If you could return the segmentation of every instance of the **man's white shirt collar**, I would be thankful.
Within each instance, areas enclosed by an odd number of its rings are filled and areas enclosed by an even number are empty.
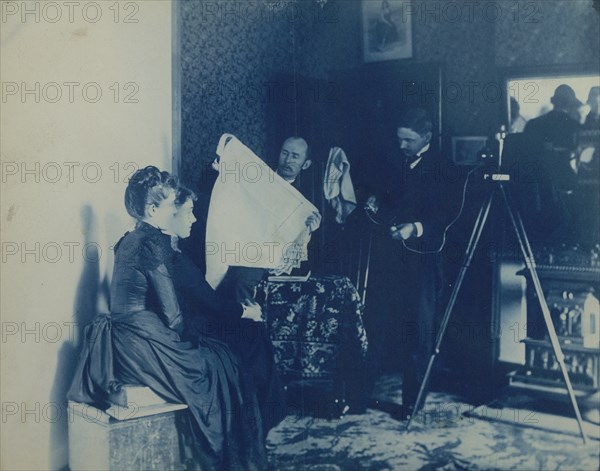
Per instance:
[[[415,160],[410,164],[410,168],[411,170],[415,168],[420,162],[422,159],[422,154],[428,151],[430,147],[430,144],[428,143],[416,154],[418,158]]]

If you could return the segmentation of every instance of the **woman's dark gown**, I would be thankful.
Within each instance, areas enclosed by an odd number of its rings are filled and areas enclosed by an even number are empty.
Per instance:
[[[193,417],[191,421],[192,439],[196,461],[205,469],[261,470],[267,468],[267,463],[260,416],[255,397],[244,384],[236,358],[225,344],[211,338],[198,338],[195,345],[181,341],[179,334],[183,326],[183,319],[165,260],[172,252],[169,237],[150,225],[141,222],[134,231],[126,234],[115,247],[116,254],[113,280],[111,286],[111,316],[99,315],[94,323],[85,329],[84,347],[68,397],[71,400],[87,403],[105,402],[109,394],[119,390],[121,384],[135,384],[148,386],[161,397],[170,402],[187,404]]]
[[[172,274],[175,287],[184,312],[184,330],[183,337],[192,341],[210,336],[225,342],[241,361],[242,374],[246,377],[246,384],[250,384],[256,394],[261,413],[264,436],[285,417],[285,401],[281,384],[276,369],[272,344],[264,324],[248,319],[243,319],[241,305],[220,295],[207,283],[201,270],[186,256],[179,251],[173,250],[169,270]]]

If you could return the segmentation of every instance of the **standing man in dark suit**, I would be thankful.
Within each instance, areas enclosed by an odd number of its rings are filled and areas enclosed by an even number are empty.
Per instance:
[[[577,109],[583,105],[577,98],[573,89],[569,85],[563,84],[556,88],[554,94],[551,98],[553,108],[550,112],[529,121],[525,127],[524,132],[529,134],[530,138],[534,140],[539,146],[549,150],[556,151],[558,150],[565,151],[573,150],[577,144],[577,135],[582,126],[571,115],[572,109]]]
[[[403,371],[402,398],[402,420],[411,415],[433,346],[436,325],[435,321],[441,299],[443,287],[441,255],[445,228],[454,214],[445,202],[452,199],[446,191],[448,181],[457,175],[451,171],[451,165],[432,149],[432,121],[425,109],[416,108],[403,110],[396,123],[396,143],[388,149],[378,167],[380,171],[373,188],[373,194],[367,199],[367,207],[374,220],[378,222],[373,247],[366,316],[365,320],[371,353],[370,374],[373,383],[381,373],[393,373],[399,368]]]
[[[534,202],[538,214],[535,224],[529,223],[534,229],[533,233],[534,239],[538,237],[551,238],[573,237],[579,224],[577,219],[579,210],[573,196],[576,185],[577,156],[576,152],[581,124],[571,116],[573,110],[577,110],[582,104],[571,87],[562,83],[556,88],[551,100],[554,108],[549,112],[528,122],[524,131],[531,153],[530,158],[536,170],[537,182],[532,193],[535,198]]]

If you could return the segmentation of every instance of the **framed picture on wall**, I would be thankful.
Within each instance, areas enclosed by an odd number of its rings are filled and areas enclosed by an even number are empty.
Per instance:
[[[362,0],[363,57],[365,62],[373,62],[400,59],[407,59],[412,57],[411,0]]]
[[[477,155],[480,151],[486,147],[487,143],[487,137],[483,136],[456,136],[452,138],[452,160],[457,165],[472,165],[476,164],[478,160]]]

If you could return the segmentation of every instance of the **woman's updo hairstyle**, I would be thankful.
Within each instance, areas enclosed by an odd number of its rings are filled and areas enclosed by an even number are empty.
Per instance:
[[[148,166],[144,168],[137,170],[130,179],[125,192],[125,206],[129,215],[138,220],[144,219],[146,215],[146,206],[154,204],[158,205],[177,189],[177,179],[165,171],[160,171],[156,166]]]
[[[196,194],[191,190],[183,185],[179,185],[176,193],[175,204],[178,208],[184,204],[189,200],[192,200],[194,203],[198,199]]]

